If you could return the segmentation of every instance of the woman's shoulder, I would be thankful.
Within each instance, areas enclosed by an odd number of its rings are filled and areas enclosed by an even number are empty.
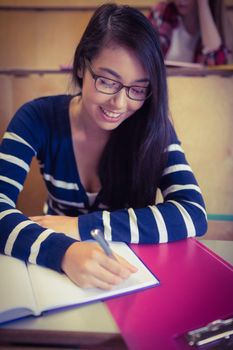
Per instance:
[[[48,140],[54,140],[63,135],[69,132],[69,102],[73,96],[69,95],[54,95],[52,96],[47,96],[36,98],[23,104],[17,111],[8,125],[7,132],[15,135],[29,144],[38,152],[45,149],[47,146]]]
[[[63,124],[67,118],[69,109],[69,102],[72,97],[71,95],[55,95],[51,96],[47,96],[36,98],[25,103],[18,109],[8,125],[8,131],[20,133],[24,130],[27,130],[31,132],[35,132],[35,129],[37,134],[45,134],[46,130],[53,129],[57,127],[59,121],[63,120]]]
[[[38,122],[52,123],[56,119],[62,115],[66,114],[69,109],[69,105],[72,95],[53,95],[51,96],[45,96],[36,98],[25,103],[17,110],[13,119],[19,121],[29,123],[38,123]]]
[[[71,99],[74,96],[70,95],[48,95],[50,96],[46,96],[38,97],[25,103],[21,108],[26,109],[37,111],[39,111],[43,109],[44,112],[48,112],[55,109],[62,110],[69,107],[69,103]]]

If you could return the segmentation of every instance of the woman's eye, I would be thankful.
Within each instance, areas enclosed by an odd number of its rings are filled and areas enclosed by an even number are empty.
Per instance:
[[[131,87],[131,92],[136,95],[145,95],[147,90],[147,88],[143,87]]]
[[[116,83],[114,81],[107,79],[103,78],[99,78],[99,83],[103,86],[110,87],[114,87]]]

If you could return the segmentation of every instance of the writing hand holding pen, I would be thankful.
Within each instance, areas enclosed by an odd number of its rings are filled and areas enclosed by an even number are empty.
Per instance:
[[[116,258],[113,253],[108,242],[106,241],[102,232],[100,229],[94,229],[90,231],[91,235],[96,241],[100,246],[102,248],[106,255],[116,260]]]
[[[112,253],[112,252],[101,231],[97,229],[91,231],[92,236],[96,241],[97,243],[87,241],[77,242],[73,243],[67,250],[63,258],[61,266],[63,270],[71,280],[79,286],[85,288],[95,287],[107,290],[112,289],[114,285],[118,284],[129,277],[133,273],[137,272],[137,268],[132,265],[122,257]]]

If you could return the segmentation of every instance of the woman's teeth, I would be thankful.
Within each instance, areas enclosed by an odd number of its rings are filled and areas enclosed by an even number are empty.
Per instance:
[[[118,113],[110,111],[108,111],[104,109],[101,107],[102,112],[108,117],[111,118],[117,118],[123,113]]]

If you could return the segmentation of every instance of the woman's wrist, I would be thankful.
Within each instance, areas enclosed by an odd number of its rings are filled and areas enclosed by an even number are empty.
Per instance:
[[[69,225],[70,223],[69,233],[68,235],[73,238],[79,241],[81,240],[79,232],[78,221],[78,217],[72,217],[71,219],[70,217]]]

